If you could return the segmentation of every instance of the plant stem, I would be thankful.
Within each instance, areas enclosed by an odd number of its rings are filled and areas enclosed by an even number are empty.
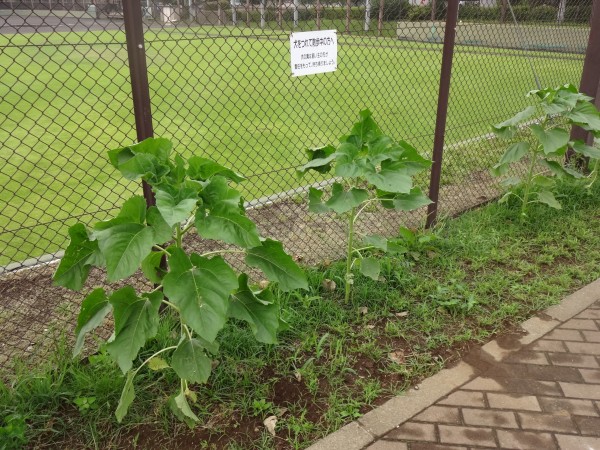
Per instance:
[[[209,255],[227,253],[245,253],[245,251],[241,250],[237,250],[231,249],[233,250],[220,250],[203,253],[203,254],[200,256],[205,257]]]
[[[534,172],[535,166],[537,159],[538,148],[536,148],[533,153],[528,170],[525,186],[525,189],[522,201],[521,212],[521,221],[525,221],[526,213],[531,187],[532,181],[534,176]]]
[[[178,312],[180,312],[180,309],[175,305],[167,300],[163,299],[162,302],[167,305],[174,309]]]
[[[158,351],[145,360],[140,366],[136,368],[134,372],[134,376],[138,373],[141,368],[145,365],[153,358],[164,352],[175,349],[178,347],[176,346],[171,346],[162,349]]]
[[[356,215],[356,208],[352,208],[349,219],[348,228],[348,239],[346,268],[345,285],[345,303],[349,302],[352,284],[352,272],[351,274],[352,266],[353,245],[354,231],[354,223]]]
[[[177,247],[181,248],[182,246],[182,238],[183,234],[181,229],[178,225],[176,228],[176,243]]]

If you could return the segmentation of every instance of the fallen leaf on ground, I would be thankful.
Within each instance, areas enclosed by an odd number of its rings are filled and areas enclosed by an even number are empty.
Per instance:
[[[392,361],[398,364],[403,364],[405,361],[405,356],[403,351],[402,350],[398,350],[398,351],[391,352],[387,355]]]
[[[395,313],[396,316],[400,318],[405,317],[408,315],[408,311],[402,311],[404,312]]]
[[[276,416],[270,416],[265,419],[263,423],[267,430],[272,436],[276,436],[275,429],[278,420]]]
[[[335,290],[337,286],[335,282],[332,280],[328,279],[324,279],[322,282],[322,288],[328,291],[333,291]]]
[[[365,328],[368,329],[374,329],[375,327],[375,325],[366,325]]]
[[[368,308],[366,307],[359,307],[358,310],[359,313],[363,315],[366,315],[368,312]]]

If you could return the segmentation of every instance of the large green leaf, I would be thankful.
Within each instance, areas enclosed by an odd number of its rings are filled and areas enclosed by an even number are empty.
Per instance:
[[[380,264],[378,260],[372,257],[360,258],[360,271],[363,275],[368,277],[376,281],[379,279],[380,269]]]
[[[146,154],[151,155],[157,159],[161,163],[167,163],[173,146],[171,141],[165,138],[148,138],[134,145],[127,147],[135,154]]]
[[[268,289],[260,291],[253,291],[248,285],[248,276],[245,274],[241,274],[238,279],[239,287],[232,295],[229,311],[229,316],[247,322],[256,338],[260,342],[271,344],[277,343],[276,333],[279,327],[279,306],[275,303],[273,298]]]
[[[83,224],[79,223],[69,228],[70,242],[60,263],[53,277],[54,283],[61,286],[74,290],[81,290],[89,274],[92,265],[103,263],[103,259],[98,247],[97,241],[90,241],[87,230]]]
[[[599,148],[586,145],[583,141],[577,140],[570,144],[574,151],[592,159],[600,159],[600,150]]]
[[[121,423],[122,420],[126,415],[130,406],[135,398],[135,392],[133,384],[133,380],[135,376],[135,372],[131,371],[127,373],[126,381],[124,385],[118,405],[116,409],[115,413],[118,423]]]
[[[148,209],[146,217],[148,225],[150,225],[152,229],[154,237],[154,242],[161,244],[169,242],[173,239],[173,227],[169,226],[164,219],[160,213],[157,207],[153,206]]]
[[[331,169],[331,163],[335,157],[334,153],[336,150],[334,146],[328,145],[323,147],[307,149],[306,152],[309,159],[309,162],[297,170],[299,175],[303,175],[307,170],[311,169],[321,173],[328,173]]]
[[[192,179],[201,181],[205,181],[210,179],[216,175],[222,176],[235,182],[240,182],[244,180],[244,177],[237,173],[211,160],[193,155],[188,161],[188,176]]]
[[[559,202],[557,201],[552,192],[548,191],[541,191],[537,193],[537,201],[541,203],[543,203],[553,208],[558,209],[562,209],[562,208]]]
[[[540,158],[539,162],[546,167],[555,175],[559,178],[582,178],[583,176],[582,174],[572,169],[567,167],[563,167],[559,162],[551,160],[541,159]]]
[[[511,118],[503,122],[496,125],[492,126],[493,131],[501,138],[512,138],[516,131],[516,126],[522,122],[529,119],[534,116],[536,112],[536,108],[533,106],[529,106],[524,110],[518,113]]]
[[[221,204],[225,204],[236,210],[242,210],[242,203],[241,194],[236,190],[232,188],[228,185],[228,180],[222,176],[214,176],[203,189],[201,196],[205,204],[209,208],[213,208]]]
[[[384,237],[376,235],[368,235],[364,236],[363,241],[365,245],[371,246],[384,251],[387,251],[388,244],[388,240]]]
[[[170,186],[168,185],[156,190],[156,205],[166,223],[171,227],[188,219],[191,215],[196,206],[198,200],[198,196],[196,191],[190,188]]]
[[[179,343],[172,355],[171,366],[178,376],[183,379],[193,383],[205,383],[210,376],[212,365],[211,359],[205,354],[202,342],[196,339],[186,339]]]
[[[127,277],[133,274],[139,268],[141,263],[150,252],[155,242],[154,237],[154,233],[151,227],[135,223],[124,223],[102,230],[96,232],[99,247],[106,260],[107,274],[108,281],[116,281]]]
[[[600,114],[592,102],[580,102],[569,112],[565,113],[565,117],[566,117],[575,124],[589,131],[595,131],[600,130]]]
[[[83,301],[77,320],[77,325],[75,330],[76,340],[73,352],[74,357],[80,354],[83,347],[86,335],[101,324],[108,313],[111,311],[112,307],[103,288],[97,288],[90,293]]]
[[[134,290],[130,285],[116,291],[110,296],[109,301],[113,308],[113,313],[115,324],[115,330],[114,339],[107,344],[107,350],[124,373],[131,369],[132,363],[139,351],[149,338],[154,337],[158,329],[159,317],[158,312],[163,297],[161,292],[157,291],[151,294],[144,294],[139,298]]]
[[[218,333],[223,327],[226,321],[230,295],[237,286],[237,277],[228,264],[219,255],[210,259],[194,254],[190,258],[180,248],[174,248],[168,260],[170,271],[163,279],[164,292],[168,299],[179,308],[182,318],[201,337],[210,342],[214,341]]]
[[[416,187],[407,194],[399,194],[389,193],[382,191],[377,191],[377,194],[383,207],[390,209],[395,209],[399,211],[411,211],[430,204],[432,201],[422,192],[420,188]]]
[[[270,239],[262,241],[262,245],[248,250],[245,260],[248,265],[252,267],[256,267],[262,270],[269,280],[278,282],[280,289],[286,292],[298,289],[308,289],[308,284],[305,274],[289,255],[286,254],[281,243]]]
[[[509,146],[501,158],[497,166],[510,164],[518,161],[522,159],[528,152],[530,148],[530,144],[527,142],[517,142]]]
[[[310,212],[317,213],[326,213],[331,211],[331,209],[325,205],[322,201],[323,191],[315,188],[309,187],[309,203],[308,208]]]
[[[210,210],[207,215],[205,210],[198,210],[195,221],[195,225],[198,232],[203,238],[208,239],[220,240],[244,248],[248,248],[255,247],[261,244],[260,238],[255,223],[228,205],[221,203]]]
[[[198,417],[194,414],[189,405],[185,396],[185,392],[182,390],[178,395],[170,398],[168,403],[170,408],[177,418],[187,424],[191,428],[193,428],[195,424],[199,422]]]
[[[371,164],[367,162],[366,158],[360,156],[360,148],[353,143],[347,142],[342,142],[338,147],[335,154],[336,158],[335,175],[343,177],[352,178],[363,176],[368,171],[374,171],[375,167]]]
[[[412,188],[412,178],[408,175],[399,171],[388,169],[382,169],[380,172],[367,174],[365,179],[381,190],[393,193],[409,193]]]
[[[117,217],[121,219],[125,219],[129,222],[137,223],[142,224],[145,222],[146,218],[147,203],[144,197],[138,195],[132,197],[125,201]]]
[[[352,188],[348,191],[344,191],[343,186],[339,183],[334,183],[332,187],[332,194],[329,200],[325,202],[326,205],[338,214],[346,212],[360,205],[369,198],[368,191],[364,190],[365,189]]]
[[[565,130],[558,128],[547,130],[545,130],[542,126],[534,124],[530,128],[542,145],[543,150],[546,155],[558,156],[562,156],[566,151],[569,140],[569,133]]]
[[[162,259],[164,254],[161,252],[152,252],[142,261],[141,266],[142,271],[148,280],[156,284],[160,284],[165,273],[161,266]]]
[[[359,148],[360,147],[370,141],[375,139],[383,134],[373,119],[371,111],[367,109],[360,111],[360,119],[353,127],[349,135],[356,137]]]

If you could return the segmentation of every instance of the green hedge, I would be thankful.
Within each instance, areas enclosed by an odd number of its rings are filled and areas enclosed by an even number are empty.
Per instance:
[[[404,20],[415,21],[431,21],[431,6],[419,6],[409,5],[408,0],[384,0],[384,21]],[[526,4],[513,6],[514,14],[518,22],[553,22],[557,20],[558,11],[557,7],[545,5],[532,7]],[[465,4],[461,6],[459,12],[459,20],[489,22],[499,22],[501,17],[501,7],[483,7]],[[588,23],[591,16],[591,6],[567,6],[565,12],[565,21],[572,23]],[[322,20],[345,21],[346,17],[346,8],[323,6],[321,16]],[[299,11],[299,21],[311,21],[316,19],[316,9],[312,6],[300,6]],[[364,20],[365,10],[363,6],[359,7],[351,7],[351,20]],[[445,3],[439,0],[435,20],[445,20]],[[278,16],[277,7],[269,6],[265,12],[266,20],[275,20]],[[374,0],[372,4],[371,15],[372,20],[377,20],[379,12],[379,1]],[[250,21],[254,23],[260,22],[260,12],[256,5],[254,10],[250,11]],[[283,9],[283,20],[287,22],[293,21],[293,9]],[[217,3],[206,3],[204,10],[217,11]],[[244,6],[239,6],[238,11],[241,20],[245,20],[246,14]],[[509,10],[506,10],[505,22],[512,22],[512,17]],[[230,3],[222,3],[222,9],[228,12],[231,8]]]

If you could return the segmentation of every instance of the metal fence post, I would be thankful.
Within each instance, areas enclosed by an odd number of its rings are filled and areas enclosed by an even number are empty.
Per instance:
[[[600,0],[595,0],[593,3],[590,32],[588,42],[579,91],[592,97],[596,97],[600,93],[599,89],[600,77]],[[580,139],[584,141],[591,137],[589,133],[580,127],[573,126],[571,133],[571,140]],[[570,150],[567,154],[567,160],[568,162],[574,154]]]
[[[429,194],[429,198],[433,201],[428,207],[426,226],[428,229],[435,224],[437,216],[443,152],[449,95],[451,79],[451,72],[454,48],[456,28],[458,13],[458,0],[449,0],[446,19],[444,39],[437,110],[433,152],[433,165],[431,171]]]
[[[153,131],[150,96],[144,42],[141,0],[128,0],[123,2],[123,9],[125,32],[132,89],[135,123],[138,142],[153,136]],[[155,197],[149,185],[143,180],[142,184],[144,197],[148,206],[155,206]]]

